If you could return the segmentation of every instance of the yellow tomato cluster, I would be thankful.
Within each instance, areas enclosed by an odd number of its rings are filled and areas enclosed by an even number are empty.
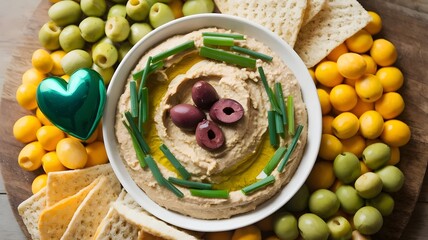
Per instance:
[[[47,175],[50,172],[88,167],[108,162],[107,156],[104,146],[101,130],[99,126],[92,136],[85,142],[70,136],[52,124],[38,107],[36,99],[36,91],[39,84],[42,81],[48,76],[58,76],[67,80],[69,77],[65,75],[60,63],[65,53],[62,49],[51,53],[43,49],[38,49],[33,52],[31,61],[32,67],[24,72],[22,76],[22,83],[18,88],[16,94],[16,99],[19,105],[28,110],[34,111],[35,114],[26,115],[16,120],[13,127],[13,136],[20,142],[26,144],[21,150],[18,156],[18,163],[21,168],[28,171],[34,171],[42,167],[45,173],[33,179],[32,188],[34,194],[46,185]]]
[[[388,40],[381,38],[376,39],[375,34],[380,33],[382,21],[377,13],[369,12],[373,19],[368,25],[334,49],[326,58],[313,68],[309,70],[313,77],[316,84],[323,116],[322,137],[318,160],[315,165],[307,181],[308,186],[312,190],[323,188],[328,189],[335,185],[336,179],[334,175],[332,162],[339,153],[346,152],[351,152],[360,158],[365,147],[372,143],[383,142],[390,146],[392,155],[389,164],[398,164],[400,157],[400,148],[409,142],[411,135],[409,126],[397,118],[404,110],[405,105],[402,95],[397,91],[403,86],[404,78],[402,72],[394,64],[397,59],[397,52],[395,46]],[[371,171],[367,168],[361,160],[362,171]]]

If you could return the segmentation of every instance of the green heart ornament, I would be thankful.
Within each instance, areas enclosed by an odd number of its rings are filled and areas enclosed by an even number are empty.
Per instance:
[[[77,70],[71,75],[68,84],[64,79],[57,77],[48,77],[41,82],[37,89],[36,97],[39,108],[50,121],[56,126],[65,132],[73,136],[86,141],[96,129],[102,116],[106,98],[106,92],[103,80],[99,73],[89,68],[82,68]]]

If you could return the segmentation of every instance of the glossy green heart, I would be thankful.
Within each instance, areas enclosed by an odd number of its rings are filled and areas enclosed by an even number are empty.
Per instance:
[[[80,139],[85,140],[89,138],[95,130],[102,116],[106,97],[106,92],[102,77],[94,70],[87,68],[81,68],[74,72],[71,76],[68,83],[64,79],[57,77],[48,77],[41,82],[38,87],[36,96],[39,108],[50,121],[56,126],[65,132]]]

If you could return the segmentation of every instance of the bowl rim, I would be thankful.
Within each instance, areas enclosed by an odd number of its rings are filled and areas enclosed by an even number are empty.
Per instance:
[[[321,140],[322,116],[315,85],[304,63],[293,49],[278,36],[266,28],[258,24],[236,16],[214,13],[187,16],[171,21],[153,30],[133,46],[117,67],[107,90],[107,98],[104,110],[103,121],[103,133],[106,151],[114,172],[122,185],[135,201],[151,214],[168,223],[189,230],[205,232],[223,231],[235,229],[252,224],[270,215],[282,207],[300,188],[306,180],[316,160]],[[118,152],[114,128],[117,103],[123,91],[126,81],[143,54],[157,43],[175,35],[182,34],[206,27],[216,27],[228,29],[242,33],[263,42],[271,48],[278,48],[283,50],[286,55],[280,55],[283,62],[288,66],[295,76],[301,88],[303,99],[306,105],[308,114],[308,134],[306,146],[300,163],[289,183],[284,186],[275,196],[261,204],[253,211],[233,216],[231,218],[214,220],[199,219],[183,215],[160,206],[148,197],[135,183],[128,172]],[[310,103],[311,109],[307,109]]]

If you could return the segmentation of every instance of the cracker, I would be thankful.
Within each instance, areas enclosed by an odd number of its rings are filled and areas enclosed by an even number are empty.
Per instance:
[[[25,225],[32,239],[35,240],[40,239],[40,236],[38,226],[38,221],[40,216],[42,212],[46,206],[46,187],[38,192],[27,199],[20,204],[17,209],[19,214],[22,218]]]
[[[320,12],[327,0],[307,0],[307,5],[304,16],[303,20],[302,27],[304,26],[309,22]]]
[[[62,236],[71,220],[75,212],[88,194],[98,183],[100,179],[97,179],[77,193],[73,195],[61,200],[53,205],[44,209],[41,214],[38,222],[38,226],[40,234],[40,239],[58,239]]]
[[[325,57],[335,48],[358,31],[366,26],[371,19],[370,15],[367,12],[356,0],[328,0],[322,9],[312,20],[301,29],[294,49],[299,55],[307,67],[312,67],[322,60]]]
[[[247,1],[239,0],[214,0],[221,13],[242,17],[258,23],[264,26],[281,37],[286,42],[292,47],[293,47],[296,41],[298,33],[302,24],[307,4],[307,0],[245,0]]]
[[[92,182],[99,176],[114,176],[114,173],[110,165],[111,164],[103,164],[83,169],[52,172],[48,174],[47,187],[47,206],[51,206],[63,199],[67,197],[75,194],[81,189],[87,186]]]
[[[110,205],[118,196],[121,190],[121,186],[114,174],[109,176],[100,176],[100,182],[91,190],[83,201],[79,206],[72,218],[68,226],[61,239],[92,239],[94,236],[99,225],[109,209]]]
[[[111,207],[108,212],[104,219],[103,219],[98,227],[96,232],[93,238],[99,240],[122,239],[138,239],[140,230],[138,226],[128,222],[128,221],[113,208]]]

